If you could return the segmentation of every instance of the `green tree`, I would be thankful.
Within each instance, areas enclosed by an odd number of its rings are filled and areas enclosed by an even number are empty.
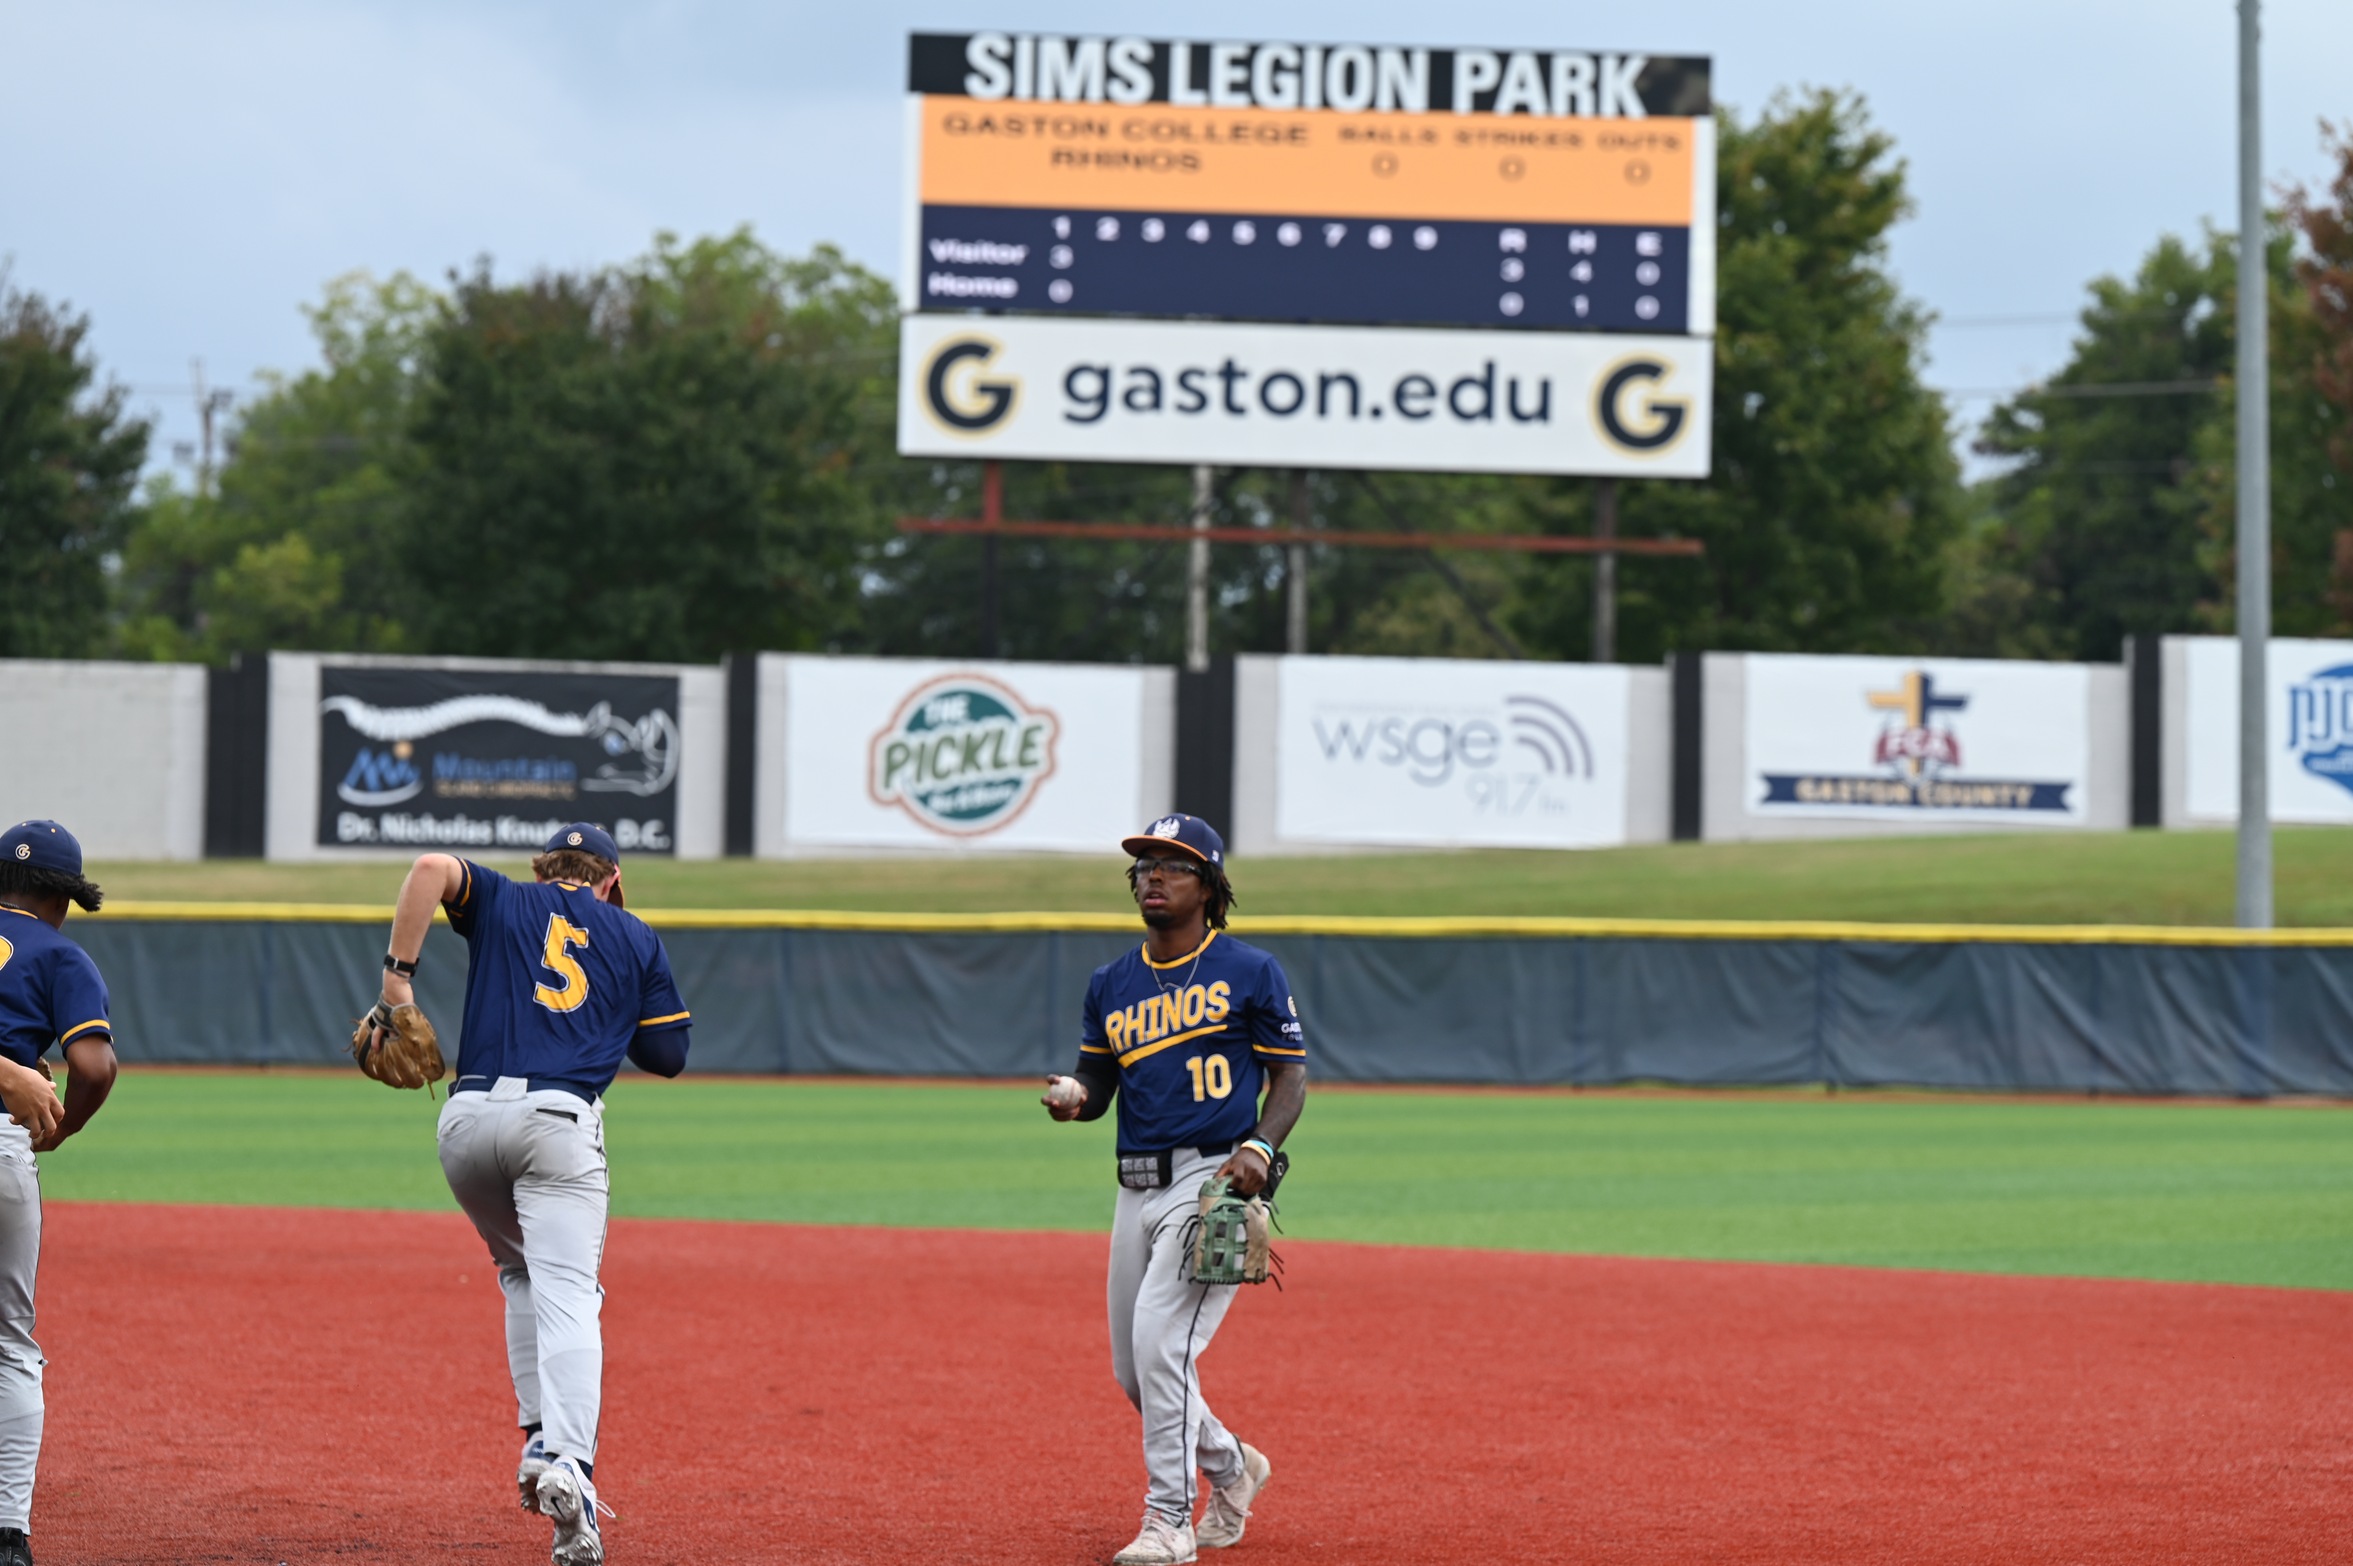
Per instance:
[[[732,649],[825,647],[856,630],[864,558],[881,537],[880,513],[898,482],[887,448],[895,307],[889,286],[827,247],[799,260],[776,256],[744,232],[685,244],[663,235],[650,255],[623,268],[499,285],[485,267],[461,281],[424,341],[403,536],[418,645],[437,653],[704,660]]]
[[[2016,464],[1988,486],[1989,518],[1976,542],[1988,563],[1980,587],[2014,606],[2013,617],[1980,615],[1977,633],[1995,641],[1971,650],[2113,661],[2127,633],[2190,630],[2213,590],[2213,575],[2203,557],[2195,440],[2215,416],[2215,391],[2234,354],[2231,299],[2235,273],[2227,237],[2210,234],[2199,248],[2165,236],[2130,277],[2094,281],[2071,358],[2059,374],[1993,410],[1977,442],[1980,451]]]
[[[1905,166],[1855,95],[1821,92],[1777,99],[1751,124],[1722,109],[1718,121],[1718,296],[1711,477],[1703,481],[1623,485],[1620,530],[1624,536],[1699,538],[1704,559],[1623,559],[1619,566],[1619,652],[1627,661],[1649,661],[1676,647],[1835,651],[1915,646],[1943,611],[1945,555],[1961,524],[1960,492],[1944,403],[1920,381],[1926,315],[1902,294],[1889,270],[1887,236],[1910,209]],[[1549,556],[1522,570],[1509,619],[1529,644],[1557,657],[1585,657],[1590,640],[1591,564]],[[1547,532],[1590,532],[1594,485],[1580,480],[1533,486],[1522,504],[1530,525]]]
[[[356,272],[331,282],[320,305],[305,310],[320,346],[323,366],[294,377],[265,376],[265,392],[240,411],[214,494],[194,494],[163,482],[153,486],[120,563],[118,647],[133,655],[214,660],[234,651],[269,649],[392,651],[408,648],[405,504],[414,456],[408,435],[422,343],[440,308],[439,296],[405,273],[380,281]]]
[[[135,481],[146,456],[149,426],[124,414],[125,391],[118,386],[95,391],[96,365],[87,348],[88,319],[15,287],[0,271],[0,560],[0,657],[84,657],[103,646],[108,605],[105,561],[130,531]]]

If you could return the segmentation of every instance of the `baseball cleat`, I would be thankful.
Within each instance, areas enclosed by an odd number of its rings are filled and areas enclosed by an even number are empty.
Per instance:
[[[550,1460],[537,1485],[537,1509],[555,1523],[551,1555],[553,1566],[600,1566],[604,1559],[597,1514],[614,1515],[598,1500],[593,1483],[582,1473],[575,1458],[561,1455]]]
[[[1225,1488],[1212,1488],[1196,1532],[1197,1544],[1207,1548],[1227,1548],[1241,1542],[1253,1504],[1271,1479],[1271,1465],[1266,1456],[1246,1443],[1242,1443],[1243,1475]]]
[[[33,1559],[29,1547],[29,1538],[23,1530],[7,1528],[0,1530],[0,1566],[33,1566]]]
[[[542,1435],[535,1431],[530,1436],[522,1452],[516,1476],[520,1506],[524,1511],[535,1512],[539,1511],[538,1494],[538,1479],[549,1467]]]
[[[1114,1566],[1182,1566],[1197,1559],[1194,1532],[1189,1521],[1174,1520],[1154,1510],[1147,1510],[1138,1538],[1114,1557]]]

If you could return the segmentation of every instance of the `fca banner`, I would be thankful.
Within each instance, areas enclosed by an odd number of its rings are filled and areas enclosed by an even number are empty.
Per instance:
[[[967,310],[1689,334],[1712,334],[1714,168],[1708,60],[1623,53],[1184,41],[988,33],[914,36],[909,71],[914,254],[902,284],[909,311]]]

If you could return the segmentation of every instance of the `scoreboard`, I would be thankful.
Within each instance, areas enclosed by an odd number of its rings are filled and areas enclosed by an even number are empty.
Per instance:
[[[1691,477],[1707,472],[1715,295],[1715,142],[1707,58],[1604,51],[1433,47],[976,32],[914,35],[909,46],[899,441],[904,454]]]
[[[1705,59],[1561,51],[1211,43],[981,33],[915,36],[909,60],[914,252],[903,274],[909,308],[1693,334],[1713,329],[1713,146]]]

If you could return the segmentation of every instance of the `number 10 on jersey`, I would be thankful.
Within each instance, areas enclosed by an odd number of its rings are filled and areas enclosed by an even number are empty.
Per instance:
[[[1234,1091],[1231,1064],[1224,1055],[1211,1055],[1206,1057],[1197,1056],[1186,1060],[1186,1068],[1192,1079],[1193,1100],[1198,1103],[1210,1098],[1224,1100]]]

